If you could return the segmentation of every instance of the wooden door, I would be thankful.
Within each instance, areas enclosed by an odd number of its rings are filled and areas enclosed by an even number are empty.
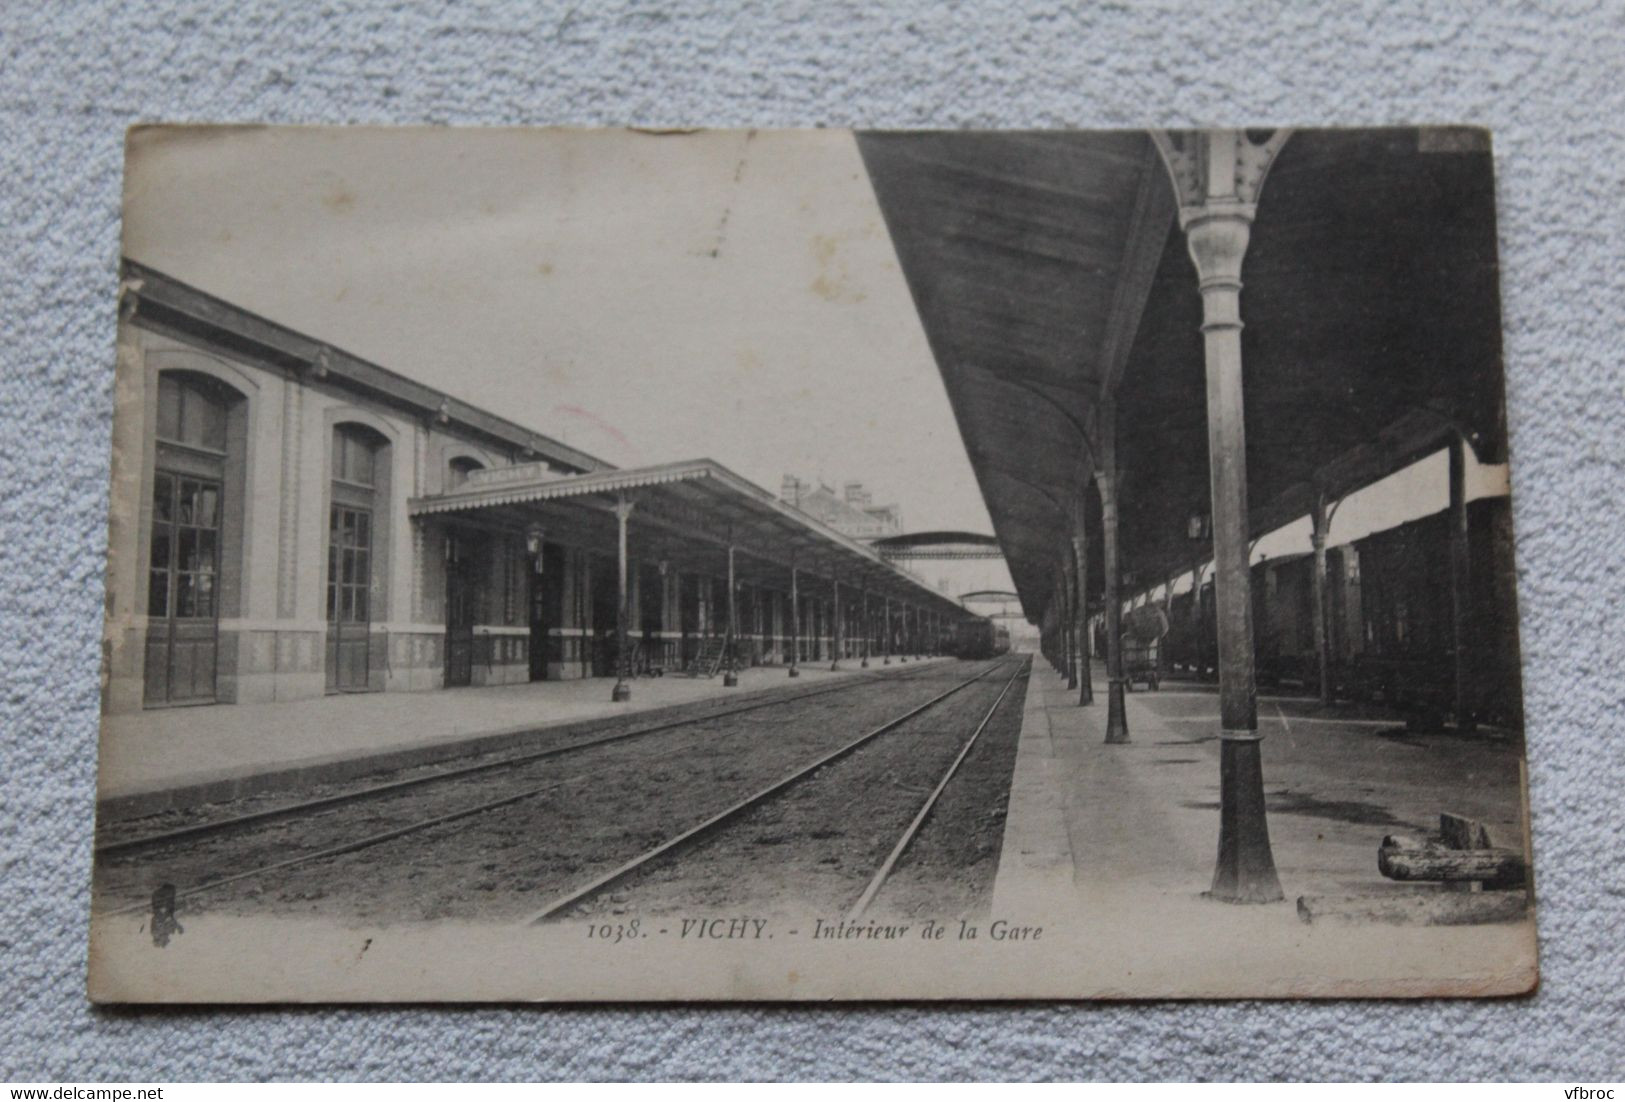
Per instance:
[[[149,566],[148,623],[145,672],[145,702],[148,706],[213,703],[216,693],[221,497],[221,481],[160,470],[155,473]]]
[[[330,692],[365,692],[369,686],[369,655],[372,566],[372,516],[370,510],[337,503],[330,506],[330,527],[327,602],[327,687]]]
[[[548,659],[548,625],[557,621],[549,616],[550,605],[557,608],[557,599],[549,600],[547,568],[551,565],[546,559],[545,544],[541,559],[543,572],[539,574],[532,568],[529,572],[530,583],[528,604],[530,637],[529,642],[529,681],[546,680]]]
[[[472,575],[472,549],[466,539],[453,536],[453,550],[446,568],[446,615],[445,670],[444,683],[446,687],[463,687],[471,684],[473,656],[473,630],[476,619],[476,589]]]
[[[617,559],[606,556],[594,555],[591,560],[590,583],[592,629],[591,676],[606,677],[615,675],[618,655],[619,580]]]

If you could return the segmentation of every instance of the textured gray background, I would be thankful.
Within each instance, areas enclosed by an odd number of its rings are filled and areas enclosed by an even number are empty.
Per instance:
[[[1625,721],[1622,569],[1625,381],[1619,358],[1625,139],[1625,11],[1618,3],[1535,6],[1172,3],[1072,11],[1040,6],[825,3],[746,10],[673,4],[429,4],[244,0],[210,11],[154,0],[102,4],[7,0],[0,9],[0,231],[4,241],[0,355],[0,637],[4,893],[0,897],[0,954],[11,989],[0,1028],[0,1076],[68,1079],[564,1077],[1618,1077],[1625,1073],[1621,851]],[[1544,982],[1538,997],[1510,1002],[674,1009],[354,1009],[103,1013],[83,1000],[122,133],[136,121],[206,121],[948,126],[1472,122],[1495,129],[1532,788]]]

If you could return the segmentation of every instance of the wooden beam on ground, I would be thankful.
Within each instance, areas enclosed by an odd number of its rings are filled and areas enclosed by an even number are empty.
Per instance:
[[[1396,845],[1394,838],[1387,838],[1379,851],[1378,868],[1384,877],[1398,881],[1490,882],[1499,887],[1522,887],[1526,873],[1523,854],[1503,848],[1452,849],[1437,845]]]

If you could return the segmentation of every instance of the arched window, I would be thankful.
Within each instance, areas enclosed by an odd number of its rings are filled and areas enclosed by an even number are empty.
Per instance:
[[[368,489],[375,487],[376,471],[376,453],[387,442],[375,431],[358,424],[343,424],[336,427],[333,435],[331,463],[332,479],[337,482]]]
[[[148,706],[214,701],[216,692],[217,626],[223,603],[234,603],[242,512],[241,489],[246,433],[245,401],[240,393],[207,375],[171,369],[157,375],[156,438],[147,563],[148,572],[145,701]]]
[[[377,582],[384,577],[383,561],[387,555],[387,542],[379,537],[380,521],[388,499],[389,441],[377,431],[354,422],[334,426],[330,456],[330,517],[326,589],[327,649],[327,684],[329,691],[365,691],[373,687],[371,673],[371,623],[385,616],[377,596]]]
[[[474,459],[464,456],[459,456],[450,460],[446,476],[446,484],[445,488],[447,492],[455,491],[463,486],[472,472],[484,469],[484,465]]]
[[[157,437],[161,442],[221,453],[225,452],[227,445],[227,410],[236,395],[226,386],[207,376],[179,371],[166,371],[159,375],[157,414]]]

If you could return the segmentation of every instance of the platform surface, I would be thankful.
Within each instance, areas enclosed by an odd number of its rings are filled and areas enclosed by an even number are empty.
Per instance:
[[[1389,833],[1425,834],[1436,830],[1441,811],[1484,820],[1497,843],[1522,848],[1520,746],[1511,737],[1408,733],[1400,719],[1302,698],[1261,696],[1259,707],[1270,836],[1284,899],[1272,905],[1229,905],[1206,898],[1217,852],[1219,783],[1218,704],[1214,686],[1165,682],[1161,692],[1136,691],[1125,698],[1130,743],[1105,745],[1105,675],[1095,667],[1095,704],[1081,708],[1065,681],[1036,657],[1024,713],[992,909],[994,918],[1045,921],[1088,932],[1092,960],[1079,969],[1098,985],[1120,976],[1124,992],[1241,993],[1354,993],[1346,985],[1403,981],[1421,993],[1439,977],[1464,977],[1490,988],[1507,979],[1496,967],[1533,945],[1529,924],[1459,928],[1306,926],[1297,917],[1298,897],[1438,890],[1383,880],[1376,867],[1379,843]]]
[[[791,680],[783,666],[763,666],[740,671],[738,687],[724,687],[721,675],[708,679],[674,675],[633,680],[631,701],[612,703],[613,678],[598,678],[431,691],[335,695],[299,701],[164,709],[102,717],[98,800],[126,804],[148,797],[298,769],[317,780],[326,766],[338,774],[347,763],[388,754],[400,757],[420,749],[431,755],[489,736],[590,722],[720,698],[730,698],[915,668],[922,660],[895,661],[888,667],[873,659],[869,670],[860,669],[859,660],[842,660],[841,671],[831,672],[828,660],[801,665],[798,679]]]

